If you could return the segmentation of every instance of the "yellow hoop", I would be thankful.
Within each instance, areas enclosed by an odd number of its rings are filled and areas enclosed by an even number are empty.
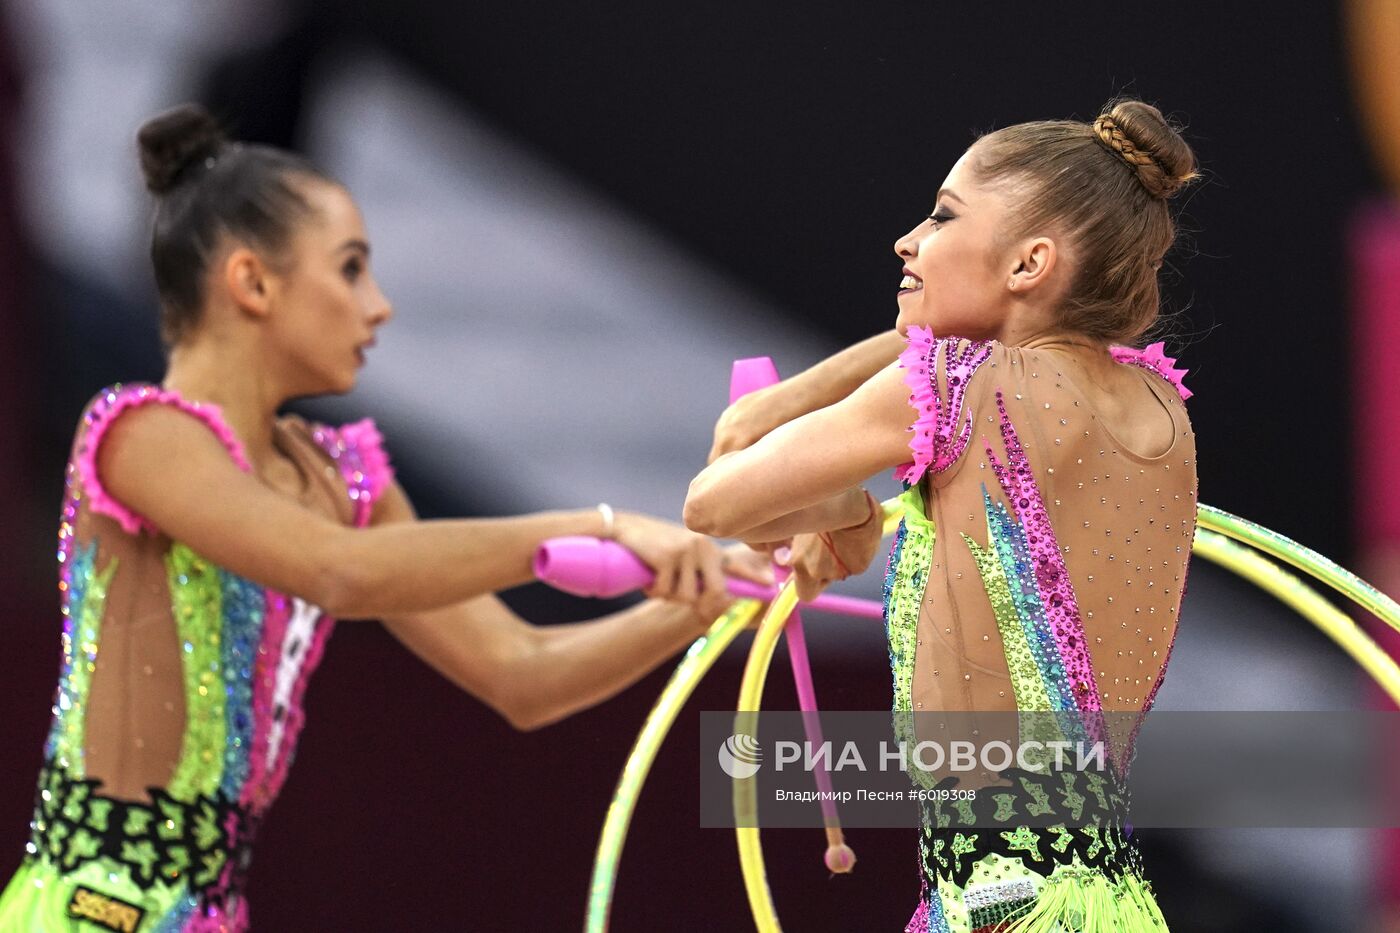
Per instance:
[[[1298,576],[1259,555],[1256,551],[1297,568],[1332,588],[1400,632],[1400,605],[1334,562],[1284,536],[1210,506],[1200,505],[1192,552],[1249,580],[1304,616],[1341,647],[1400,705],[1400,667],[1359,625]],[[738,603],[692,649],[667,686],[641,733],[621,777],[604,829],[595,864],[586,929],[592,933],[606,932],[618,860],[638,792],[662,739],[682,705],[721,652],[756,613],[757,605],[752,603],[742,624],[734,623]],[[758,932],[779,933],[781,927],[767,882],[759,831],[755,824],[756,790],[753,778],[734,781],[736,838],[744,884]],[[789,581],[770,604],[750,649],[740,686],[735,732],[753,733],[768,671],[782,628],[797,603],[794,585]],[[885,534],[892,532],[902,514],[896,498],[884,503],[886,514]]]

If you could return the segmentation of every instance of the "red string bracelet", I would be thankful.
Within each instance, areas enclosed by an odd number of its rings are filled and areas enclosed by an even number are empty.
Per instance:
[[[819,532],[818,536],[844,574],[843,579],[850,577],[852,575],[850,570],[840,557],[835,548],[829,532]]]

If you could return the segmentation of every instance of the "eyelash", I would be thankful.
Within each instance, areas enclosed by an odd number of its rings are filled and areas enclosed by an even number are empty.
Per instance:
[[[350,259],[344,266],[342,271],[347,280],[353,281],[358,278],[362,270],[362,265],[358,259]]]
[[[948,221],[954,219],[954,215],[943,211],[935,211],[935,213],[929,216],[927,219],[937,225]]]

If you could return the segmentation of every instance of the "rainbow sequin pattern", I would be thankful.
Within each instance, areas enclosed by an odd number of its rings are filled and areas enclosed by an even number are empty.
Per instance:
[[[1107,754],[1113,757],[1102,724],[1100,697],[1077,600],[1046,506],[1019,437],[1008,416],[1003,394],[996,392],[999,423],[1008,461],[1000,461],[988,443],[985,453],[1006,499],[1013,505],[1014,513],[984,494],[990,548],[983,550],[966,534],[963,538],[974,556],[995,613],[1019,710],[1075,712],[1080,714],[1060,721],[1082,726],[1089,735],[1082,737],[1074,727],[1065,739],[1104,742]]]
[[[84,431],[68,471],[59,535],[60,602],[63,621],[61,668],[26,861],[0,897],[0,928],[38,928],[70,914],[79,897],[146,931],[243,930],[248,922],[242,886],[256,828],[286,779],[304,719],[301,699],[335,623],[329,616],[301,598],[269,590],[210,563],[184,544],[174,541],[164,558],[180,652],[186,710],[180,757],[167,787],[154,790],[151,804],[105,798],[86,770],[83,751],[89,690],[100,659],[107,589],[120,568],[116,558],[98,567],[98,541],[77,542],[75,530],[82,507],[113,517],[127,534],[151,533],[153,526],[108,496],[96,475],[96,451],[106,430],[124,409],[147,404],[172,405],[205,423],[219,437],[241,470],[250,468],[241,447],[215,406],[191,403],[160,387],[140,384],[104,389],[85,413]],[[376,428],[367,420],[336,429],[318,425],[312,436],[339,468],[359,526],[368,523],[374,501],[393,475]]]
[[[985,544],[966,532],[959,534],[972,559],[994,617],[1018,710],[1060,712],[1061,717],[1029,717],[1033,729],[1048,730],[1022,739],[1103,742],[1107,759],[1125,772],[1133,736],[1115,752],[1104,724],[1100,693],[1078,600],[1047,505],[1000,388],[986,385],[995,400],[995,416],[986,419],[1001,437],[1004,458],[985,439],[983,445],[995,487],[982,483],[981,500],[986,532]],[[997,830],[963,833],[931,831],[926,814],[920,852],[922,894],[908,933],[962,933],[1058,930],[1093,915],[1121,930],[1162,930],[1166,927],[1131,846],[1104,867],[1091,867],[1069,853],[1081,849],[1095,860],[1103,850],[1076,838],[1099,830],[1034,830],[1022,826],[985,839]],[[884,596],[897,739],[912,740],[915,652],[938,531],[923,498],[923,482],[954,467],[972,442],[974,414],[967,402],[974,376],[994,355],[994,343],[934,337],[926,328],[911,327],[901,362],[916,415],[910,445],[913,457],[894,474],[905,484],[903,517],[887,563]],[[1175,385],[1184,400],[1189,394],[1159,343],[1142,351],[1112,348],[1116,361],[1150,370]],[[932,869],[936,847],[950,846],[942,855],[965,868],[956,880]],[[1160,678],[1152,686],[1145,705],[1149,709]]]

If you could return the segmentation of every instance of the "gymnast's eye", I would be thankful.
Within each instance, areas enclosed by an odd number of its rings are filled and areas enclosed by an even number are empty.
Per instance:
[[[354,283],[363,271],[363,263],[359,256],[348,258],[342,268],[342,273],[348,282]]]
[[[928,220],[936,226],[940,225],[954,219],[954,215],[944,210],[936,210],[935,213],[929,216]]]

